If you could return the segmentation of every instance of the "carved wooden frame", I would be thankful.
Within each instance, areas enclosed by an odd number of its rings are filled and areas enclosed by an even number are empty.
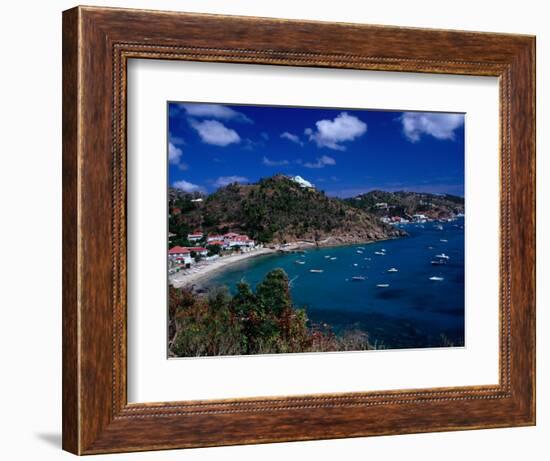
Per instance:
[[[83,454],[361,436],[528,425],[535,424],[535,38],[527,36],[328,23],[87,7],[79,7],[63,12],[63,449]],[[132,58],[204,61],[474,75],[498,76],[500,83],[500,136],[501,184],[500,207],[500,380],[498,385],[284,397],[129,404],[126,398],[126,63]]]

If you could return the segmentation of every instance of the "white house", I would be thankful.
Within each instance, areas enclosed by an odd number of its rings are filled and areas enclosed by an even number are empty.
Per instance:
[[[290,179],[298,184],[303,188],[315,188],[315,186],[309,181],[305,179],[298,175],[294,176],[291,176]]]
[[[205,248],[199,247],[187,247],[186,249],[190,251],[191,252],[195,252],[196,254],[204,257],[207,256],[208,252],[209,251]]]
[[[168,258],[175,263],[183,264],[184,265],[188,264],[192,264],[195,262],[191,256],[191,251],[185,247],[177,246],[174,247],[169,249],[168,254]]]
[[[202,232],[196,231],[194,233],[190,234],[187,235],[187,240],[191,241],[189,242],[194,242],[199,241],[202,239],[204,234]]]
[[[224,237],[221,235],[209,235],[207,238],[207,243],[210,244],[213,242],[218,242],[223,241]]]
[[[412,216],[414,222],[420,223],[424,223],[426,222],[428,218],[423,214],[414,214],[413,217]]]
[[[234,247],[247,248],[251,248],[255,246],[255,241],[251,239],[246,235],[244,235],[233,233],[228,233],[223,236],[223,240],[226,247],[230,248]]]

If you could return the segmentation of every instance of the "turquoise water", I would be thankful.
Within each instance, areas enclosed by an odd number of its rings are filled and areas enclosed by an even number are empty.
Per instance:
[[[454,346],[462,346],[464,341],[464,223],[461,219],[440,225],[444,228],[439,230],[433,222],[421,225],[411,224],[401,226],[409,233],[408,237],[375,243],[308,250],[303,254],[280,254],[258,257],[237,264],[214,276],[208,283],[208,287],[226,285],[233,291],[237,283],[243,280],[254,286],[263,279],[268,272],[276,268],[283,268],[289,276],[294,304],[306,308],[309,318],[314,322],[329,323],[337,332],[349,328],[359,328],[368,332],[371,339],[386,348],[434,347],[447,345],[441,337],[442,333]],[[448,255],[447,264],[435,266],[430,262],[441,253]],[[365,280],[355,281],[354,276],[365,277]],[[311,269],[324,271],[312,274]],[[429,280],[435,276],[443,280]],[[387,272],[394,267],[398,272]],[[386,283],[388,287],[376,287]]]

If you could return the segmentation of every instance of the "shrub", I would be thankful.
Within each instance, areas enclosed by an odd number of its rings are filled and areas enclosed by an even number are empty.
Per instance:
[[[310,325],[306,311],[293,306],[287,274],[281,269],[275,269],[266,275],[265,279],[258,284],[255,293],[248,284],[243,282],[239,283],[235,294],[231,296],[226,288],[214,289],[205,296],[198,296],[188,291],[171,288],[169,295],[169,330],[170,338],[169,345],[170,355],[179,357],[314,352],[373,349],[365,332],[358,330],[348,331],[336,336],[328,325]]]

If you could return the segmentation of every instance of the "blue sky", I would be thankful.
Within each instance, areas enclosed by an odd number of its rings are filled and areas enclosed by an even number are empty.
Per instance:
[[[375,189],[391,191],[403,190],[464,195],[464,114],[409,112],[231,105],[169,102],[168,107],[168,130],[169,182],[171,186],[190,192],[195,191],[210,193],[231,182],[252,183],[275,174],[300,175],[331,196],[350,197]]]

